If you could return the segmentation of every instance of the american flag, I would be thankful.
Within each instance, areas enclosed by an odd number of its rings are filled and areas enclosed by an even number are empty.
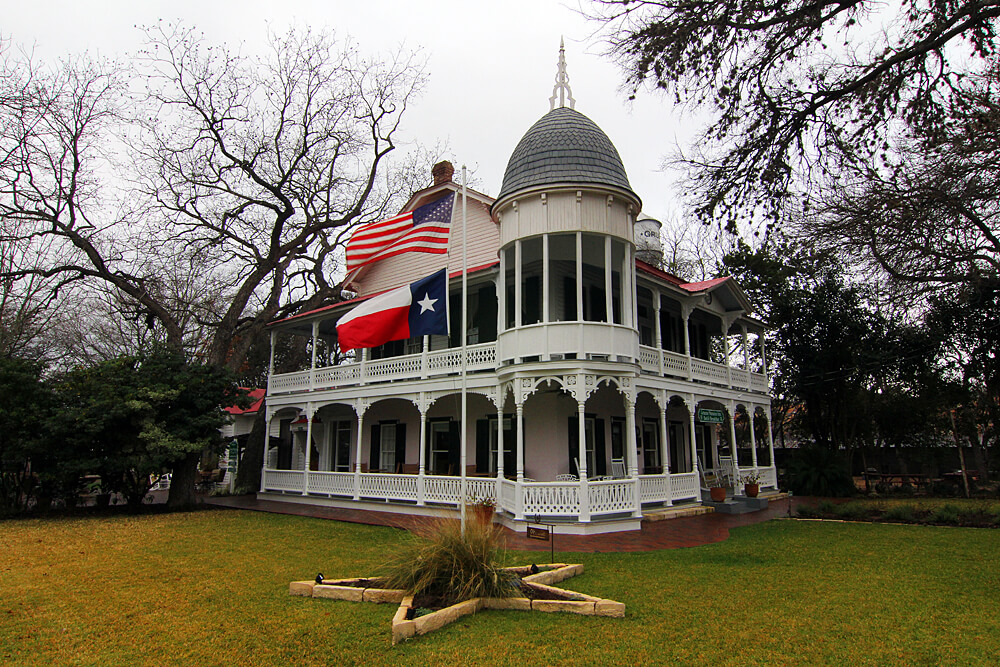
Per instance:
[[[450,192],[447,196],[403,214],[387,220],[365,225],[354,232],[346,247],[347,272],[350,273],[368,264],[406,252],[417,252],[441,254],[447,253],[454,194]]]

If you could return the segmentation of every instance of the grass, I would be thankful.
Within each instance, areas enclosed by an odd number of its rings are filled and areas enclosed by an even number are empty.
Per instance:
[[[234,510],[156,516],[8,521],[0,524],[0,664],[39,665],[253,664],[257,665],[398,664],[577,664],[862,665],[993,665],[1000,650],[1000,620],[995,597],[1000,585],[1000,530],[792,521],[774,521],[736,530],[726,542],[697,548],[633,554],[557,554],[557,559],[586,564],[586,573],[565,583],[569,588],[627,603],[626,619],[602,619],[571,615],[489,612],[467,617],[441,631],[397,647],[390,646],[391,606],[291,597],[286,593],[289,580],[371,574],[407,537],[397,530]],[[509,564],[547,560],[545,553],[508,554]]]

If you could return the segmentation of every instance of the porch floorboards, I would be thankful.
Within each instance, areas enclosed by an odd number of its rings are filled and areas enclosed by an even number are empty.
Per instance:
[[[789,504],[801,502],[800,498],[785,497],[771,501],[767,509],[746,514],[732,515],[713,512],[694,516],[682,516],[668,520],[643,521],[639,531],[593,535],[561,535],[556,528],[555,549],[561,552],[633,552],[692,547],[725,541],[731,529],[789,515]],[[403,514],[328,507],[269,500],[259,500],[253,496],[205,497],[205,503],[219,507],[286,514],[372,525],[379,525],[409,530],[426,523],[427,518]],[[524,535],[503,527],[507,549],[523,551],[549,551],[549,543],[530,539]]]

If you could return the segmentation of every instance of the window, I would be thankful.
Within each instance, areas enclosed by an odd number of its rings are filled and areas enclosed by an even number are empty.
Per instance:
[[[638,327],[641,345],[652,346],[653,344],[655,313],[654,308],[653,295],[651,291],[641,287],[637,289],[637,301]]]
[[[535,324],[541,322],[542,286],[542,240],[539,236],[521,241],[522,268],[521,281],[522,298],[521,303],[521,325]]]
[[[605,421],[588,414],[584,421],[586,465],[588,478],[606,474]],[[575,414],[569,418],[568,429],[568,439],[569,447],[568,472],[578,475],[577,462],[579,458],[579,433],[578,418]]]
[[[331,459],[329,465],[329,469],[335,471],[350,471],[351,422],[348,420],[335,420],[330,423],[330,443]]]
[[[379,463],[379,469],[383,471],[394,471],[395,467],[396,459],[395,455],[396,451],[396,424],[383,424],[381,429],[380,442],[380,447],[381,451]]]
[[[369,470],[390,473],[401,471],[405,462],[406,440],[406,428],[404,424],[394,420],[380,422],[372,425],[369,459]]]
[[[577,317],[576,262],[576,234],[553,234],[548,236],[549,256],[549,312],[547,321],[575,321]]]
[[[427,440],[428,454],[426,459],[427,473],[437,475],[451,475],[458,474],[459,456],[459,440],[458,422],[448,419],[437,419],[428,422],[428,436]]]
[[[605,237],[585,233],[582,237],[582,263],[584,320],[595,322],[607,322],[606,277],[605,254]]]
[[[671,473],[684,473],[693,471],[689,443],[686,437],[684,422],[678,421],[670,421],[668,424],[668,436],[670,451],[670,465]]]
[[[508,329],[515,327],[515,310],[516,306],[515,293],[515,282],[516,250],[516,246],[510,246],[503,251],[504,272],[505,306],[505,328]]]
[[[700,464],[704,466],[706,470],[715,470],[715,465],[714,449],[712,446],[712,424],[695,423],[695,440]]]
[[[647,419],[642,419],[640,439],[643,457],[643,466],[645,474],[655,474],[662,472],[660,460],[660,443],[658,423],[656,419]]]

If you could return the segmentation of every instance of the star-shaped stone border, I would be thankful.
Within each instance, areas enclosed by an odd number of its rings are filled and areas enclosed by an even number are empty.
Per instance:
[[[584,615],[612,617],[625,617],[625,603],[591,596],[551,585],[582,573],[585,567],[581,564],[559,564],[538,566],[541,571],[532,575],[529,566],[506,568],[519,575],[523,581],[533,584],[537,588],[546,589],[564,597],[558,600],[533,600],[523,597],[501,598],[474,598],[411,620],[406,619],[413,604],[413,597],[401,590],[358,587],[363,578],[334,580],[320,584],[310,581],[290,582],[289,591],[290,595],[347,600],[357,602],[398,603],[399,607],[392,620],[392,642],[396,644],[416,636],[423,635],[445,626],[466,615],[487,609],[574,613]]]

